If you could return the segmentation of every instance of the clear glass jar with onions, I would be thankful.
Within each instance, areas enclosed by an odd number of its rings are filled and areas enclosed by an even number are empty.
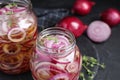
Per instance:
[[[35,46],[37,34],[37,20],[35,15],[33,11],[32,10],[31,2],[28,0],[0,0],[0,70],[8,74],[17,74],[25,72],[29,70],[30,70],[29,63],[30,58],[36,45]]]
[[[48,28],[40,32],[37,38],[37,41],[36,48],[30,61],[30,66],[34,80],[78,80],[82,64],[82,56],[80,52],[78,47],[77,47],[75,38],[73,34],[67,30],[63,28],[57,27],[50,27],[52,28]]]

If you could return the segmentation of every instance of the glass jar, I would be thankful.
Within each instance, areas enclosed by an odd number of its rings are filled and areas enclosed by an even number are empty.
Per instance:
[[[31,2],[28,0],[0,0],[0,70],[6,73],[11,74],[17,74],[25,72],[29,70],[30,70],[29,63],[30,58],[36,45],[35,46],[37,34],[37,20],[35,15],[32,10]]]
[[[78,80],[82,64],[82,57],[78,47],[77,48],[75,37],[68,30],[58,27],[52,27],[44,30],[39,33],[39,35],[37,39],[37,43],[36,48],[30,61],[30,66],[34,80]]]

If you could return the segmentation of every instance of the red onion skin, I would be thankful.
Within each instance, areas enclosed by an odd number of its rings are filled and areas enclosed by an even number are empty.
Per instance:
[[[100,16],[101,16],[101,20],[102,20],[108,24],[108,25],[112,27],[118,25],[120,22],[120,13],[117,9],[113,8],[110,8],[102,12]]]
[[[80,15],[84,16],[90,13],[92,9],[92,8],[95,4],[95,2],[88,0],[76,0],[74,4],[73,5],[72,9],[72,13],[76,13]]]
[[[86,26],[79,18],[72,16],[67,16],[65,17],[61,20],[58,22],[56,26],[58,27],[62,27],[67,29],[73,33],[76,38],[82,35],[87,28],[87,24]]]

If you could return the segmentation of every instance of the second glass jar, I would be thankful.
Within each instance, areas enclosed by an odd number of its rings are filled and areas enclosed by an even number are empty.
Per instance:
[[[36,48],[34,52],[30,62],[31,62],[30,66],[34,80],[78,80],[82,64],[82,56],[80,52],[78,47],[77,47],[75,38],[73,34],[67,30],[59,27],[50,27],[52,28],[48,28],[39,33],[37,40],[37,43]]]

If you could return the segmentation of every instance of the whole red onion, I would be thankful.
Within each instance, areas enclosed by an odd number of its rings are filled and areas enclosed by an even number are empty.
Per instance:
[[[82,15],[86,15],[90,13],[92,9],[92,8],[95,4],[95,2],[88,0],[76,0],[72,8],[72,12],[75,13]]]
[[[120,22],[120,14],[119,10],[118,10],[114,8],[110,8],[106,10],[101,13],[101,19],[109,25],[111,26],[115,26],[119,24]]]
[[[62,27],[67,29],[71,31],[75,36],[76,37],[78,37],[83,34],[83,33],[87,28],[87,26],[78,18],[74,16],[67,16],[65,17],[58,22],[56,26],[58,27]]]

